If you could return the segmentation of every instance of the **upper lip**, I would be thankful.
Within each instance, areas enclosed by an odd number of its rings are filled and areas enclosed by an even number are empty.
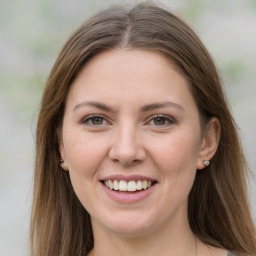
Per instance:
[[[118,181],[123,180],[128,182],[129,181],[136,181],[141,180],[152,181],[156,182],[156,180],[152,178],[146,176],[138,175],[127,175],[129,176],[123,175],[118,174],[116,175],[112,175],[106,176],[101,179],[101,181],[108,180],[116,180]]]

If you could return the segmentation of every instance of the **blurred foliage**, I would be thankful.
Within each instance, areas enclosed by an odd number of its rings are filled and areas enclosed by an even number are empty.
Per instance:
[[[18,113],[20,117],[25,118],[29,118],[33,112],[38,110],[42,91],[44,86],[43,78],[40,79],[38,75],[33,74],[30,76],[16,76],[15,74],[12,76],[6,76],[2,75],[0,78],[1,90],[1,94],[6,96],[7,98],[11,100],[12,107],[15,112]]]

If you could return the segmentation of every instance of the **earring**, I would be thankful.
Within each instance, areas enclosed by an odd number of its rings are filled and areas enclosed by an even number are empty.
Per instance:
[[[203,163],[206,167],[210,165],[210,161],[208,160],[203,160]]]
[[[63,164],[64,163],[63,159],[60,159],[60,164]]]

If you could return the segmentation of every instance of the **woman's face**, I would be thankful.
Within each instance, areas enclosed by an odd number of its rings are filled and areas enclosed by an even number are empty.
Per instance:
[[[140,50],[110,50],[96,56],[86,64],[72,85],[68,95],[65,109],[60,146],[61,155],[64,161],[62,168],[69,171],[72,184],[76,194],[83,205],[90,215],[94,229],[116,232],[122,234],[141,234],[171,226],[187,224],[187,206],[188,196],[194,180],[197,169],[203,168],[202,164],[205,142],[200,129],[199,113],[195,102],[190,92],[186,81],[164,57],[157,53]]]

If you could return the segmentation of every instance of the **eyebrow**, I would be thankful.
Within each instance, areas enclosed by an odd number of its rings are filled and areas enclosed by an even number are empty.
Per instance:
[[[140,109],[141,112],[147,112],[156,109],[161,108],[165,108],[169,106],[174,107],[180,110],[184,111],[184,108],[179,104],[175,103],[171,101],[166,101],[168,102],[158,103],[154,103],[142,106]],[[117,112],[112,108],[110,107],[105,104],[99,102],[91,101],[85,101],[76,105],[73,109],[73,111],[77,110],[79,108],[86,106],[94,107],[100,109],[104,111],[111,112]]]
[[[182,107],[180,104],[175,103],[171,101],[166,101],[168,102],[159,103],[147,104],[149,105],[142,106],[140,110],[143,112],[145,112],[156,109],[160,108],[164,108],[169,106],[174,107],[180,110],[184,111],[183,105]]]
[[[112,108],[104,104],[99,102],[89,101],[86,101],[82,102],[76,105],[73,109],[73,111],[74,111],[79,108],[86,106],[89,106],[94,107],[100,109],[104,111],[111,112],[115,112]]]

